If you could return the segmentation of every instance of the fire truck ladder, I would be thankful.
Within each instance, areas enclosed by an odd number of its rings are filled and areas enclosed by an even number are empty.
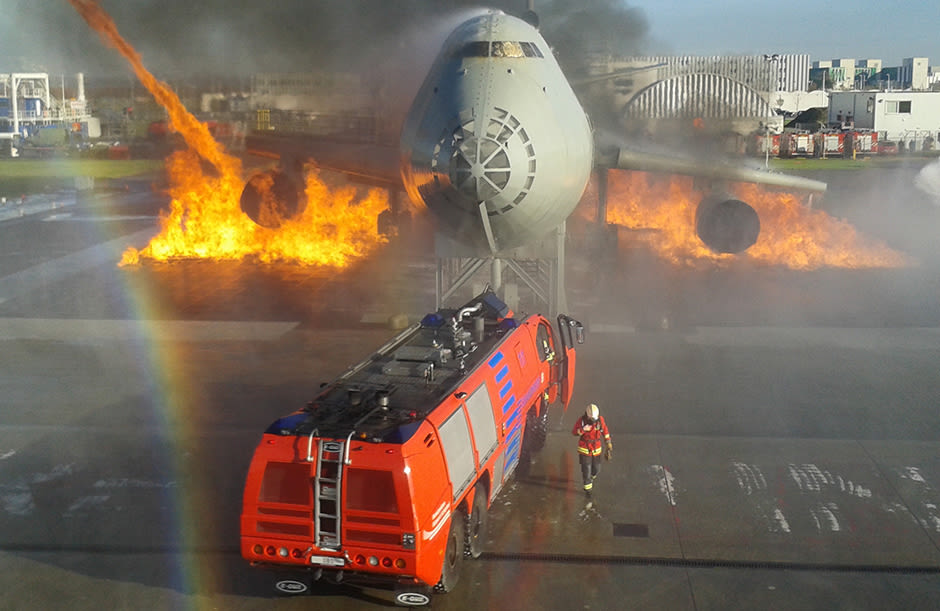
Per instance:
[[[314,501],[315,545],[322,549],[339,549],[341,541],[340,532],[341,523],[340,512],[340,496],[343,468],[343,443],[338,441],[327,441],[321,439],[317,441],[318,446],[316,470],[314,480]]]

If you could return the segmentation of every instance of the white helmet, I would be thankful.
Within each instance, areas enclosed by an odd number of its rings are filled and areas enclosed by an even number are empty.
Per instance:
[[[597,405],[592,403],[588,405],[585,411],[585,415],[588,420],[592,421],[596,421],[599,416],[599,409]]]

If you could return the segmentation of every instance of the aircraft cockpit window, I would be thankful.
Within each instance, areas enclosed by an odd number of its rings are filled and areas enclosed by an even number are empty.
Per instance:
[[[462,58],[475,57],[520,58],[524,57],[533,58],[544,58],[543,54],[533,42],[495,41],[491,43],[487,41],[470,41],[459,49],[458,57]]]
[[[494,41],[492,44],[492,48],[491,53],[492,57],[516,58],[526,57],[521,43],[509,41]]]
[[[490,43],[487,41],[473,41],[467,43],[460,49],[459,56],[462,57],[485,57],[489,56],[490,48]]]
[[[534,57],[541,58],[544,56],[542,54],[534,43],[522,42],[518,44],[520,44],[526,57]]]

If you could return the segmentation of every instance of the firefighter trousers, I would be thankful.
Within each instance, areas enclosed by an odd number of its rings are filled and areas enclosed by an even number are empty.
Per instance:
[[[600,454],[593,456],[581,453],[579,453],[579,457],[583,480],[583,484],[585,492],[590,492],[593,487],[593,482],[600,470],[602,457]]]

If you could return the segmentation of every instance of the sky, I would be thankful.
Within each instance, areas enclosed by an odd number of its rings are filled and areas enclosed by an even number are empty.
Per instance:
[[[881,58],[886,66],[899,65],[903,57],[928,56],[932,65],[940,65],[940,5],[935,0],[912,2],[858,0],[849,7],[807,0],[775,1],[722,0],[698,3],[676,0],[534,0],[546,39],[569,56],[602,41],[616,53],[699,55],[783,53],[809,53],[813,59]],[[430,30],[413,28],[418,16],[439,15],[481,5],[477,0],[108,0],[99,2],[114,18],[122,34],[140,51],[147,65],[158,74],[178,75],[194,71],[217,73],[248,73],[277,66],[279,70],[304,70],[312,67],[333,68],[364,52],[426,35]],[[0,72],[46,72],[53,74],[84,72],[91,74],[128,73],[124,63],[102,44],[65,0],[0,0]],[[489,5],[504,8],[524,7],[524,0],[495,0]]]
[[[766,1],[762,0],[727,0],[693,3],[682,0],[657,0],[636,3],[646,14],[650,27],[650,37],[670,53],[696,55],[787,53],[809,53],[813,60],[843,58],[882,59],[885,66],[897,66],[906,57],[929,57],[931,65],[940,65],[940,4],[934,0],[859,0],[849,3],[832,3],[813,0]]]

